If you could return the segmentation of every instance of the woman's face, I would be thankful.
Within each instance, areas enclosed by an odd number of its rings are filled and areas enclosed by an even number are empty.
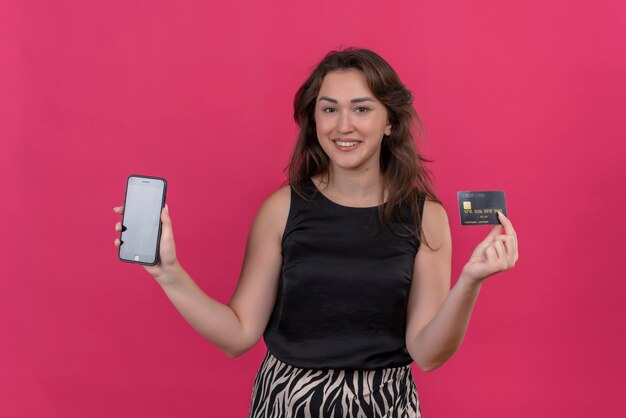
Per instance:
[[[367,85],[366,79],[362,72],[357,70],[331,71],[324,78],[318,95],[316,99],[315,118],[318,140],[335,168],[350,169],[379,169],[380,152],[383,135],[390,135],[391,129],[388,119],[388,114],[384,105],[374,97]]]

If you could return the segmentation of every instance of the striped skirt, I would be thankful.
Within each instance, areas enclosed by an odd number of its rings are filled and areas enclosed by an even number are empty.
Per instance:
[[[370,370],[318,369],[306,369],[294,367],[279,360],[268,351],[261,365],[254,382],[249,418],[324,418],[328,417],[355,418],[421,418],[417,392],[410,365],[394,368]]]

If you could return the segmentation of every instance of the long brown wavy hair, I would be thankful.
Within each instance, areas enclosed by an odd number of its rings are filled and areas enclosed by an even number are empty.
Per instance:
[[[329,159],[319,143],[317,135],[314,115],[316,102],[324,77],[330,72],[340,70],[358,70],[364,74],[369,88],[377,99],[385,105],[391,127],[391,134],[383,137],[380,156],[380,167],[383,180],[382,201],[386,190],[388,194],[387,200],[379,208],[380,221],[396,234],[403,237],[414,236],[421,241],[421,218],[419,212],[419,196],[421,192],[435,202],[442,203],[435,194],[430,170],[423,164],[432,161],[422,156],[416,148],[412,131],[414,127],[419,133],[423,132],[423,126],[419,117],[412,104],[413,98],[411,91],[402,83],[397,74],[383,58],[370,50],[351,47],[328,53],[298,90],[294,99],[294,118],[300,129],[295,147],[288,168],[288,182],[303,199],[310,199],[302,186],[305,180],[318,175],[329,176]],[[409,205],[412,222],[406,222],[402,215],[403,205]],[[393,226],[394,222],[399,223],[406,232],[397,231]]]

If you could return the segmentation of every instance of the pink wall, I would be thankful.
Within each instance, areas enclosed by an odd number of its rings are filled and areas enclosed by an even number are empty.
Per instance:
[[[297,86],[328,50],[353,44],[377,51],[392,64],[415,94],[415,105],[429,133],[421,147],[432,159],[438,192],[449,213],[454,241],[453,282],[471,251],[489,228],[460,228],[455,191],[470,189],[506,189],[509,215],[519,235],[520,259],[514,270],[489,279],[482,288],[464,345],[445,366],[428,375],[414,368],[424,417],[616,416],[622,408],[625,366],[623,246],[626,67],[626,7],[622,1],[561,1],[299,2],[113,1],[8,1],[0,4],[0,175],[2,179],[0,265],[0,417],[243,417],[248,411],[253,380],[265,350],[262,342],[242,357],[230,360],[186,324],[144,269],[117,261],[112,207],[122,203],[126,175],[137,172],[168,178],[168,199],[181,263],[205,291],[222,302],[228,302],[238,279],[247,232],[258,206],[280,183],[295,137],[291,103]]]

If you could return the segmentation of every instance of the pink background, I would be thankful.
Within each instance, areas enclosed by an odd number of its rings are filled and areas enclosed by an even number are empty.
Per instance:
[[[426,126],[427,136],[419,145],[433,163],[437,190],[450,216],[453,238],[453,283],[474,246],[487,234],[489,227],[459,227],[456,190],[505,189],[509,215],[519,235],[520,260],[514,269],[489,279],[482,288],[464,344],[453,358],[432,374],[414,370],[424,417],[618,416],[623,408],[626,342],[624,335],[624,221],[626,57],[626,3],[619,1],[376,1],[312,2],[142,1],[3,1],[0,6],[0,173],[2,179],[0,265],[0,417],[244,417],[248,412],[253,380],[265,350],[262,340],[251,352],[231,361],[186,324],[144,268],[118,262],[112,207],[122,203],[126,176],[131,173],[164,176],[169,182],[168,198],[180,262],[209,295],[227,304],[237,283],[249,226],[262,200],[281,185],[296,131],[291,115],[294,91],[328,50],[350,45],[371,48],[388,60],[415,95],[415,106]]]

